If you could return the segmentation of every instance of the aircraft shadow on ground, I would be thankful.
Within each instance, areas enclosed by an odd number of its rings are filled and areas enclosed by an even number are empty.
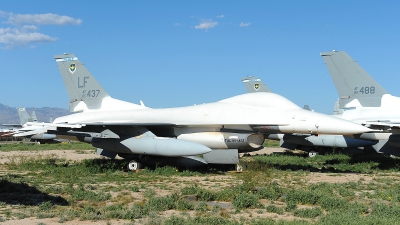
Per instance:
[[[45,202],[50,202],[56,205],[67,205],[69,204],[67,200],[59,196],[54,196],[41,192],[37,188],[29,186],[27,183],[21,182],[16,183],[0,177],[0,202],[7,204],[16,205],[21,205],[36,206],[41,204]]]

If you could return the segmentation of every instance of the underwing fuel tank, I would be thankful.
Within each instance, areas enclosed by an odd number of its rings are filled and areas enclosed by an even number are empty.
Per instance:
[[[42,140],[51,140],[56,138],[56,135],[52,134],[42,133],[38,134],[36,134],[31,137],[32,140],[37,140],[35,139]]]
[[[212,149],[257,149],[261,148],[263,143],[265,139],[263,134],[245,133],[218,132],[196,132],[194,133],[184,133],[177,136],[177,139],[182,140],[190,141],[191,142],[195,142],[206,146]]]
[[[190,156],[195,155],[204,154],[211,151],[211,149],[203,145],[196,143],[172,138],[156,137],[140,137],[129,137],[124,139],[104,138],[92,138],[92,145],[95,147],[105,149],[119,153],[136,154],[151,155],[172,157],[175,156]]]

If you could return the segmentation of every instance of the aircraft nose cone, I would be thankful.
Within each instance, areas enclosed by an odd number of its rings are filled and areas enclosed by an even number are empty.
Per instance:
[[[318,131],[321,132],[328,134],[336,134],[341,135],[358,134],[367,132],[372,131],[372,130],[366,127],[356,123],[338,118],[336,118],[332,117],[329,121],[325,121],[323,126],[321,123],[318,123]]]

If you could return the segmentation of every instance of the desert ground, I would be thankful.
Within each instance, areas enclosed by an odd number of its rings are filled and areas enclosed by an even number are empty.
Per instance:
[[[183,188],[189,185],[196,185],[211,190],[219,190],[243,182],[237,179],[238,173],[233,171],[229,173],[217,174],[213,174],[202,176],[174,176],[167,179],[158,177],[154,180],[136,180],[132,176],[132,182],[126,182],[122,185],[137,185],[141,187],[138,192],[131,193],[121,188],[117,191],[112,193],[112,197],[117,199],[126,198],[125,200],[119,200],[127,204],[144,201],[146,193],[151,189],[158,196],[166,196],[174,192],[175,188]],[[83,220],[77,219],[61,221],[58,217],[50,218],[41,218],[30,216],[23,218],[18,218],[15,216],[5,219],[5,211],[17,212],[22,207],[17,203],[11,204],[3,204],[0,208],[0,216],[4,218],[2,224],[75,224],[79,225],[94,224],[163,224],[152,221],[148,218],[144,218],[132,220],[117,219],[99,220]],[[0,175],[5,176],[11,174],[16,174],[16,172],[4,169],[9,162],[18,163],[18,159],[36,157],[56,156],[70,162],[78,162],[88,159],[101,159],[103,156],[96,155],[93,150],[38,150],[36,151],[18,151],[0,152],[0,164],[1,168]],[[307,186],[324,182],[333,184],[364,183],[369,183],[381,177],[381,174],[345,173],[297,172],[302,174],[298,177],[294,178],[292,183]],[[275,220],[285,220],[289,221],[299,219],[288,213],[280,214],[265,211],[258,209],[247,209],[241,212],[231,213],[228,217],[237,219],[254,217],[261,218],[272,218]],[[234,206],[229,202],[217,202],[207,202],[208,207],[211,208],[218,206],[220,215],[224,215],[234,211]],[[195,211],[190,211],[166,210],[158,213],[158,218],[167,218],[173,215],[180,216],[182,215],[195,217],[197,215]],[[251,156],[277,154],[287,151],[281,148],[265,148],[261,150],[250,154]],[[280,205],[281,203],[263,199],[259,200],[264,205],[273,204]],[[103,182],[98,185],[107,186],[119,186],[118,182]],[[392,179],[398,179],[398,173],[394,174],[385,174],[385,178]],[[280,182],[282,178],[276,177],[271,179]],[[312,218],[304,218],[311,222],[316,220]],[[107,201],[103,204],[112,204],[112,201]],[[306,207],[310,206],[299,206],[299,208]]]

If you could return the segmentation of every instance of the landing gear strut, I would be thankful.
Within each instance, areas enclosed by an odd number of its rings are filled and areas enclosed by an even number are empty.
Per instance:
[[[243,172],[243,166],[239,164],[236,164],[235,167],[236,171],[239,172]]]

